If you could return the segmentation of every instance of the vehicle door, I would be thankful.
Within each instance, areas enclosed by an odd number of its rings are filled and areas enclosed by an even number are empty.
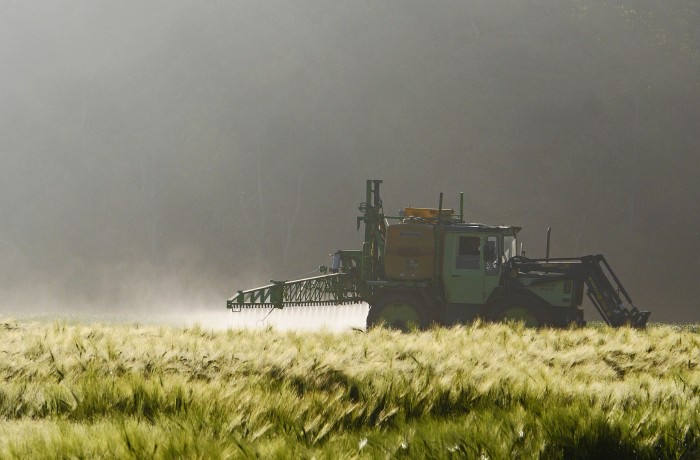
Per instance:
[[[474,234],[464,234],[454,233],[447,235],[445,259],[445,279],[448,303],[457,303],[483,304],[494,288],[498,285],[501,266],[500,235]]]
[[[484,303],[484,292],[483,288],[484,276],[484,261],[482,255],[484,242],[482,236],[478,234],[446,233],[444,268],[443,274],[448,303],[459,303],[480,304]]]

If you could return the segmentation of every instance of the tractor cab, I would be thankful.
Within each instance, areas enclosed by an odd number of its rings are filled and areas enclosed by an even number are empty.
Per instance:
[[[489,226],[481,224],[466,224],[458,223],[442,227],[443,236],[442,277],[446,300],[448,304],[484,304],[492,292],[499,284],[505,262],[515,254],[516,245],[516,235],[520,228],[512,227]]]

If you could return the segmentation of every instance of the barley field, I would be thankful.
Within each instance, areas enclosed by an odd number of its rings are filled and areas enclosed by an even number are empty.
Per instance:
[[[594,326],[571,330],[533,330],[518,324],[482,324],[400,333],[383,329],[337,333],[264,330],[215,331],[199,327],[88,324],[0,319],[0,458],[492,458],[700,458],[700,327],[653,325],[642,331]]]

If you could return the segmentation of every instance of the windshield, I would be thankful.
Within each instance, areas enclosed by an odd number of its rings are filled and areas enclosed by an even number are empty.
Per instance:
[[[508,260],[516,255],[517,255],[517,240],[515,236],[504,236],[504,253],[506,260]]]

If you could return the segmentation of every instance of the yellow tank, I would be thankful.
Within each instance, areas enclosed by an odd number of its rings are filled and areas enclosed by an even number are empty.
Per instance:
[[[440,211],[439,209],[431,208],[419,208],[407,207],[404,209],[405,217],[412,217],[428,219],[436,219]],[[454,209],[442,209],[442,217],[447,218],[451,217],[454,213]]]
[[[425,223],[407,222],[403,222],[387,226],[385,250],[385,275],[387,279],[398,280],[423,280],[431,278],[434,270],[434,242],[433,225]]]

